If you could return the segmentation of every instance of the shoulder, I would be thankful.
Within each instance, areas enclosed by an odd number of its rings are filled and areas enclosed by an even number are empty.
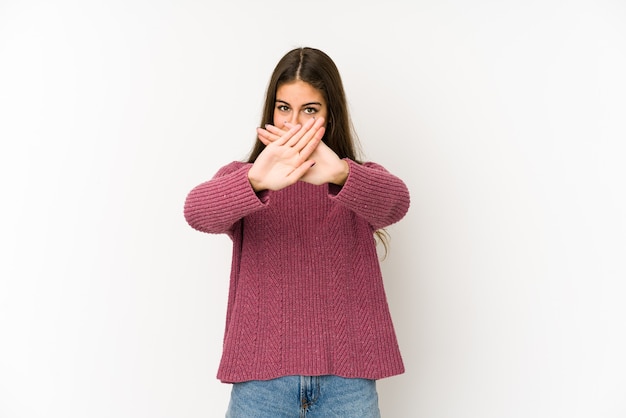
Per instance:
[[[350,165],[352,172],[352,168],[356,168],[356,171],[364,173],[381,172],[381,173],[390,174],[389,170],[388,170],[382,165],[376,162],[371,161],[357,162],[352,160],[346,159]]]
[[[368,168],[384,171],[388,171],[380,164],[372,161],[367,161],[361,163],[362,166]]]

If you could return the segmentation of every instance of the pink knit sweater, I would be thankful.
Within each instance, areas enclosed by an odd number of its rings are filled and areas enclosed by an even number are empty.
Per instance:
[[[359,164],[347,159],[351,172],[342,188],[331,184],[318,186],[300,182],[279,191],[254,192],[247,179],[250,163],[233,162],[219,170],[213,179],[197,186],[187,196],[184,211],[187,222],[195,229],[209,233],[227,233],[233,241],[232,266],[222,357],[217,377],[224,382],[239,382],[251,380],[265,380],[288,375],[330,375],[378,379],[402,373],[404,369],[388,307],[373,236],[373,231],[399,221],[408,212],[410,197],[406,184],[376,163]]]

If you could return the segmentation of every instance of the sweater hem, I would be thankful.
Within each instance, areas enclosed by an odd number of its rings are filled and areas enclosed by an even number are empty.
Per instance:
[[[322,376],[331,375],[346,378],[356,378],[372,380],[380,380],[400,375],[405,373],[405,369],[402,368],[398,370],[378,373],[343,373],[338,371],[332,372],[315,372],[307,371],[278,373],[274,374],[254,374],[243,376],[233,376],[218,374],[217,379],[226,384],[240,383],[250,381],[265,381],[288,376]]]

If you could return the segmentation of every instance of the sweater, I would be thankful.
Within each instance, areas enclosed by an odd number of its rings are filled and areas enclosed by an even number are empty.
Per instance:
[[[246,177],[251,163],[233,162],[221,168],[212,179],[193,188],[187,196],[184,208],[185,219],[192,228],[210,234],[227,233],[233,243],[231,272],[222,357],[216,377],[226,383],[271,379],[289,375],[334,375],[350,378],[378,379],[404,373],[404,368],[388,306],[374,238],[374,231],[397,222],[405,216],[410,204],[409,192],[404,182],[374,162],[360,164],[345,158],[349,165],[349,174],[343,186],[331,184],[317,185],[299,182],[278,191],[255,192]]]

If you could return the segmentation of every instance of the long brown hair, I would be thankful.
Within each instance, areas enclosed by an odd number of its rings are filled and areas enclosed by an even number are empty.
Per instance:
[[[350,118],[345,92],[340,74],[334,62],[327,54],[320,50],[308,47],[302,47],[291,50],[280,59],[272,74],[267,88],[260,127],[274,123],[274,113],[276,105],[276,93],[280,86],[297,80],[306,82],[322,93],[327,105],[327,113],[326,128],[323,140],[340,158],[348,158],[360,164],[360,151],[357,136]],[[248,163],[253,163],[266,146],[257,138],[248,158]],[[385,257],[388,251],[389,236],[385,229],[375,231],[376,238],[383,244],[385,251]]]

